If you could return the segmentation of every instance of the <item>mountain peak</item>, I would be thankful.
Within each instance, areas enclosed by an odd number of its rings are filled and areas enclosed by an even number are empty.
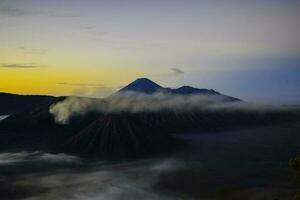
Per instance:
[[[139,78],[134,81],[120,90],[121,91],[123,92],[126,91],[140,92],[145,93],[153,93],[161,89],[162,89],[162,87],[156,83],[151,80],[147,78]]]
[[[132,82],[140,81],[144,81],[153,82],[153,81],[145,77],[141,77],[143,78],[138,78],[134,81]]]
[[[229,96],[222,94],[212,89],[201,89],[185,85],[181,87],[174,89],[169,88],[165,88],[159,85],[151,80],[147,78],[139,78],[134,81],[120,90],[118,91],[121,92],[133,92],[150,94],[161,91],[163,92],[180,95],[216,95],[221,97],[226,101],[239,101],[241,100],[230,96]]]

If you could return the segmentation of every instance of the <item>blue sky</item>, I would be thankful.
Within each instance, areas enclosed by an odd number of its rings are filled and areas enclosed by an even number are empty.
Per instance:
[[[83,85],[101,85],[97,90],[97,95],[104,96],[114,92],[116,88],[142,76],[148,77],[165,86],[175,87],[185,84],[200,87],[213,88],[221,92],[251,101],[274,103],[299,103],[300,99],[299,69],[300,51],[300,0],[263,0],[259,1],[233,0],[222,1],[210,0],[135,1],[131,0],[115,1],[91,0],[1,0],[0,5],[0,75],[2,91],[21,93],[43,93],[55,95],[68,95],[78,91],[94,90],[79,87]],[[28,82],[28,84],[18,84],[22,81]],[[48,79],[41,79],[46,74]],[[56,84],[64,82],[69,84]]]

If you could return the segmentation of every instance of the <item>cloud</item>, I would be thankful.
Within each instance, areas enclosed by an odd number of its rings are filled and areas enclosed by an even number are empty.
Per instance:
[[[9,115],[0,115],[0,121],[5,119],[9,117]],[[0,89],[1,89],[1,88],[0,87]]]
[[[46,53],[47,53],[48,50],[41,48],[35,47],[31,47],[19,46],[18,49],[20,51],[27,54],[37,54],[42,55]]]
[[[105,40],[105,36],[107,36],[108,32],[107,32],[103,30],[101,29],[103,28],[99,28],[96,26],[83,26],[81,27],[82,31],[80,31],[84,34],[81,36],[85,36],[90,39],[96,41],[104,43],[109,43],[111,42],[106,39]]]
[[[14,164],[27,162],[26,163],[32,162],[48,163],[72,163],[79,162],[79,158],[69,155],[61,153],[57,154],[53,154],[39,151],[30,152],[24,151],[20,152],[8,152],[0,153],[0,167],[1,165]]]
[[[0,13],[5,15],[14,16],[23,16],[30,15],[30,12],[25,11],[25,10],[14,7],[9,6],[7,5],[3,5],[5,6],[0,6]]]
[[[55,84],[69,87],[73,87],[73,90],[72,90],[70,95],[75,96],[87,97],[98,98],[106,97],[110,95],[116,91],[117,89],[113,87],[106,86],[102,84],[98,83],[79,83],[63,82],[59,82]]]
[[[0,5],[0,15],[13,16],[21,17],[24,16],[39,16],[58,17],[74,17],[76,16],[70,13],[57,13],[56,11],[44,10],[36,10],[20,8],[13,5],[7,4],[2,4],[4,5]]]
[[[92,35],[97,36],[102,36],[107,34],[107,32],[105,31],[101,31],[96,28],[98,27],[90,26],[85,26],[87,27],[83,27],[86,31]]]
[[[186,73],[182,70],[178,68],[170,68],[170,69],[174,74],[179,75],[179,74],[183,74]]]
[[[167,93],[159,92],[152,94],[146,94],[130,92],[123,92],[121,93],[115,94],[105,99],[95,99],[79,97],[70,97],[49,107],[49,112],[54,115],[56,122],[64,124],[68,123],[70,118],[74,116],[82,116],[91,111],[96,111],[104,113],[112,113],[127,112],[131,113],[148,112],[157,112],[161,110],[184,111],[190,111],[206,109],[255,109],[258,107],[241,102],[234,103],[230,104],[229,102],[225,103],[227,100],[225,96],[217,95],[176,95]]]
[[[91,83],[75,83],[63,82],[59,82],[55,84],[62,85],[71,86],[86,87],[103,87],[103,84]]]
[[[40,66],[29,64],[2,64],[1,66],[0,64],[0,68],[20,68],[24,69],[35,68],[42,67]]]
[[[158,92],[151,94],[147,94],[131,92],[122,92],[110,96],[104,99],[96,99],[81,97],[69,97],[62,101],[50,106],[49,112],[54,115],[54,118],[57,123],[67,124],[72,116],[83,116],[92,111],[103,113],[115,113],[126,112],[130,113],[153,112],[158,112],[162,110],[166,110],[182,112],[199,111],[236,111],[263,112],[284,110],[289,109],[285,107],[257,104],[240,101],[228,101],[228,96],[218,95],[199,95],[195,94],[187,95],[179,95],[162,92]]]

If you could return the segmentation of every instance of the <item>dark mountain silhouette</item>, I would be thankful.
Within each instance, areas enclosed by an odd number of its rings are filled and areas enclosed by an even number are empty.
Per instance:
[[[130,158],[153,155],[161,155],[168,152],[173,152],[182,148],[185,144],[165,133],[158,130],[159,126],[155,125],[152,121],[145,120],[145,117],[150,117],[147,115],[141,115],[137,114],[133,115],[128,113],[124,114],[111,114],[100,116],[77,134],[69,138],[66,143],[67,151],[74,152],[86,155],[94,155],[106,158]]]
[[[188,110],[172,109],[142,112],[135,113],[122,111],[115,113],[103,113],[99,111],[91,111],[82,116],[75,116],[71,118],[69,124],[59,124],[55,123],[53,115],[49,113],[50,106],[58,102],[65,100],[66,97],[32,96],[8,95],[1,99],[3,109],[7,105],[17,105],[5,110],[13,115],[0,122],[0,149],[32,149],[36,150],[45,149],[53,151],[72,153],[111,159],[130,158],[135,158],[154,155],[159,155],[180,150],[186,145],[181,141],[173,137],[173,133],[182,133],[192,130],[209,131],[220,131],[239,128],[244,126],[251,127],[263,124],[291,121],[299,118],[299,112],[287,110],[274,110],[258,112],[257,110],[225,109],[214,110],[204,109]],[[154,91],[168,89],[162,87],[147,79],[139,79],[120,90],[123,91],[136,91],[150,93]],[[199,89],[186,86],[176,89],[170,89],[173,93],[182,95],[191,94],[223,95],[213,90]],[[16,99],[17,103],[10,104],[8,98]],[[24,100],[27,104],[26,109],[21,106]],[[109,101],[110,99],[102,100],[93,99],[93,101]]]
[[[220,93],[211,89],[210,90],[208,89],[200,89],[189,86],[182,86],[182,87],[175,89],[172,90],[173,93],[178,94],[198,94],[215,95],[220,95]]]
[[[147,156],[160,155],[181,150],[186,145],[181,141],[173,137],[172,133],[179,133],[184,134],[184,132],[196,130],[203,131],[221,131],[246,127],[253,127],[267,124],[292,121],[299,118],[299,114],[288,111],[274,111],[264,112],[233,110],[217,111],[207,110],[183,111],[168,110],[153,112],[129,113],[125,112],[106,114],[99,112],[92,112],[88,113],[84,116],[73,117],[68,124],[56,124],[53,117],[49,112],[49,106],[40,106],[32,110],[15,114],[8,118],[0,122],[0,149],[23,148],[34,150],[45,149],[53,151],[70,153],[109,159],[137,158]]]
[[[50,102],[55,99],[55,97],[42,95],[21,95],[5,93],[0,93],[0,114],[11,114],[20,112],[28,109],[32,109],[40,105],[46,104]]]
[[[182,87],[175,89],[171,89],[171,93],[173,94],[186,95],[191,95],[189,94],[196,95],[213,95],[223,97],[221,98],[225,101],[241,101],[240,99],[233,97],[222,94],[212,89],[202,89],[196,88],[189,86],[182,86]]]
[[[122,92],[129,92],[127,91],[134,92],[139,92],[146,93],[150,94],[158,91],[164,88],[162,87],[151,80],[150,80],[146,78],[139,78],[128,85],[124,87],[119,91]]]
[[[161,86],[149,79],[145,78],[139,78],[123,88],[118,91],[117,94],[122,94],[122,92],[135,92],[140,93],[151,94],[157,92],[162,92],[179,95],[212,95],[220,97],[224,101],[241,101],[240,99],[222,94],[212,89],[202,89],[196,88],[189,86],[184,86],[177,88],[173,89],[169,88],[165,88]]]

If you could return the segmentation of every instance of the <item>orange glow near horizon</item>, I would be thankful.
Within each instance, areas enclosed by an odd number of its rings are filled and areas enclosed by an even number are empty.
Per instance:
[[[98,87],[111,88],[112,90],[117,88],[123,84],[125,84],[139,76],[139,73],[142,77],[142,72],[130,69],[124,69],[117,72],[115,70],[107,68],[84,68],[86,69],[78,68],[59,68],[44,66],[46,67],[26,68],[13,68],[15,69],[0,68],[0,92],[5,92],[21,94],[41,94],[59,96],[76,94],[76,90],[84,88],[84,89]]]

